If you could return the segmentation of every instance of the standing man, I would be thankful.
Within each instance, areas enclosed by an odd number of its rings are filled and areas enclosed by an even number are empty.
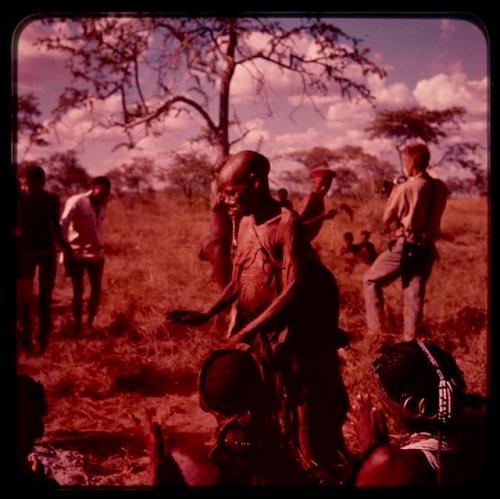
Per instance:
[[[304,223],[304,233],[307,239],[311,241],[316,237],[321,229],[324,219],[331,219],[337,214],[337,210],[330,210],[325,213],[325,206],[324,199],[330,188],[335,175],[334,171],[326,167],[317,167],[311,171],[311,175],[313,184],[312,189],[308,196],[304,200],[299,211],[301,217]]]
[[[19,294],[24,298],[18,303],[22,333],[22,345],[29,352],[33,351],[31,304],[31,297],[34,277],[37,266],[39,271],[39,291],[38,295],[39,325],[38,346],[40,353],[47,347],[49,334],[52,329],[51,310],[52,295],[54,287],[56,274],[56,241],[66,250],[70,249],[68,243],[64,240],[59,223],[60,207],[60,201],[58,196],[45,190],[45,172],[40,166],[32,165],[27,167],[21,176],[23,189],[18,192],[18,216],[16,232],[17,237],[18,263],[18,286],[26,288]]]
[[[67,201],[61,219],[61,225],[64,238],[69,243],[70,247],[65,256],[73,287],[73,304],[74,330],[77,335],[82,329],[83,299],[83,289],[84,272],[87,271],[91,288],[88,306],[88,313],[87,326],[91,330],[99,306],[101,291],[101,286],[104,264],[104,236],[102,230],[102,223],[104,219],[111,188],[111,182],[107,176],[97,176],[91,182],[91,189],[87,192],[70,197]]]
[[[232,279],[216,302],[204,312],[180,310],[169,312],[167,316],[172,321],[194,325],[202,324],[235,302],[236,316],[232,326],[230,342],[247,343],[274,375],[276,385],[285,389],[287,401],[297,416],[293,420],[294,431],[285,438],[296,449],[304,469],[312,469],[318,465],[334,474],[336,465],[346,451],[341,428],[348,409],[348,398],[341,376],[337,350],[339,342],[339,292],[335,278],[319,259],[302,232],[303,223],[296,213],[280,206],[279,202],[271,196],[268,180],[270,167],[268,159],[255,151],[242,151],[232,156],[219,173],[219,184],[231,215],[242,215]]]
[[[435,240],[439,233],[441,219],[447,200],[447,188],[441,180],[430,177],[426,170],[429,164],[430,154],[426,145],[417,143],[406,146],[402,153],[403,161],[409,180],[394,187],[388,200],[383,217],[384,224],[397,223],[396,239],[390,242],[389,248],[378,257],[365,275],[363,280],[368,328],[376,333],[382,330],[384,318],[383,311],[384,302],[382,289],[400,276],[402,277],[404,304],[404,340],[409,341],[414,339],[422,322],[425,287],[431,272],[436,255]]]

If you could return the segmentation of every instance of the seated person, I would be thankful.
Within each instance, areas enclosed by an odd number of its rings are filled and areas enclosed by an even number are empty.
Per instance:
[[[344,257],[351,256],[356,256],[359,250],[358,245],[352,243],[354,239],[352,232],[345,232],[343,235],[343,244],[340,250],[340,254]]]
[[[45,474],[42,465],[36,457],[30,454],[37,439],[43,438],[44,432],[43,417],[47,415],[47,408],[44,386],[27,375],[17,375],[17,400],[16,429],[16,478],[18,487],[51,490],[57,489],[59,485],[53,478],[48,478]]]
[[[354,483],[360,487],[411,486],[462,483],[466,480],[479,478],[469,471],[467,479],[462,470],[478,459],[477,448],[475,456],[470,456],[470,449],[461,446],[457,436],[463,433],[465,423],[463,416],[467,401],[463,375],[452,356],[435,345],[413,340],[385,348],[384,352],[372,365],[372,374],[377,392],[383,405],[408,432],[406,440],[397,446],[390,443],[384,413],[372,406],[368,397],[359,398],[358,434],[363,455],[362,461],[355,466]],[[480,436],[483,430],[477,425],[476,435]],[[467,455],[470,464],[465,464]]]
[[[159,425],[147,414],[143,424],[150,458],[149,477],[151,485],[158,487],[163,485],[196,486],[231,484],[245,485],[296,484],[316,484],[315,478],[306,476],[291,452],[281,443],[278,422],[274,417],[269,418],[268,402],[272,403],[265,388],[258,361],[248,351],[237,348],[216,350],[208,356],[201,370],[199,384],[201,409],[215,416],[218,423],[214,443],[209,453],[181,441],[175,442],[175,436],[163,440]]]
[[[363,230],[361,234],[362,241],[358,245],[359,258],[365,263],[370,264],[374,262],[377,256],[377,251],[376,253],[375,247],[372,242],[369,241],[371,235],[369,231]]]

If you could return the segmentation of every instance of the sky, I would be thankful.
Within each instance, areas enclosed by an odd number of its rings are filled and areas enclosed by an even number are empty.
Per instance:
[[[330,18],[331,22],[351,36],[362,39],[363,45],[370,48],[371,58],[388,73],[385,79],[370,75],[365,82],[376,98],[375,104],[378,108],[395,109],[419,105],[432,109],[442,109],[452,106],[464,106],[468,112],[461,130],[448,138],[448,142],[475,141],[484,146],[484,165],[488,165],[488,97],[489,85],[487,41],[482,31],[468,19],[444,18]],[[271,158],[274,175],[283,170],[296,168],[297,164],[283,158],[287,153],[319,146],[333,148],[349,144],[363,147],[366,152],[398,164],[398,159],[393,145],[388,139],[370,139],[364,129],[374,117],[374,109],[365,101],[356,102],[343,99],[334,88],[326,95],[318,95],[315,99],[319,114],[307,100],[292,114],[301,99],[296,80],[288,74],[264,65],[261,69],[265,73],[272,113],[255,94],[253,82],[245,68],[238,68],[232,81],[231,100],[241,122],[253,130],[232,151],[260,148],[260,152]],[[86,111],[76,109],[66,113],[61,122],[48,138],[50,146],[26,150],[26,142],[21,138],[18,148],[18,159],[32,159],[76,148],[82,165],[93,175],[101,174],[138,156],[152,157],[159,165],[168,164],[171,152],[198,149],[202,152],[208,152],[205,144],[194,144],[190,141],[199,131],[201,120],[184,115],[167,117],[157,135],[149,136],[140,141],[136,150],[121,148],[113,151],[113,147],[125,139],[121,130],[89,130],[91,119]],[[24,25],[17,40],[13,40],[14,62],[17,66],[17,90],[19,94],[33,92],[39,100],[43,121],[48,122],[59,95],[70,80],[63,53],[40,49],[33,44],[38,38],[54,29],[43,26],[38,19]],[[103,114],[119,111],[119,98],[113,96],[99,105],[98,111]],[[453,169],[438,172],[443,177],[457,173]],[[281,21],[291,27],[297,20],[288,18]],[[69,31],[68,26],[57,25],[63,35]],[[439,152],[431,148],[432,159],[439,158]],[[250,42],[256,46],[263,41],[256,38]],[[315,43],[311,40],[304,40],[311,46]]]

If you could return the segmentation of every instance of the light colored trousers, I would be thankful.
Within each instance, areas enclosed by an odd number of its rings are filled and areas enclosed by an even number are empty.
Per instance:
[[[399,238],[392,247],[382,252],[365,274],[363,280],[367,324],[369,331],[380,332],[385,318],[384,313],[384,300],[382,288],[390,284],[399,277],[403,277],[404,321],[404,339],[408,341],[414,339],[418,328],[422,322],[426,282],[430,276],[436,255],[436,251],[433,242],[428,248],[418,266],[409,264],[403,269],[402,265],[403,249],[404,238]]]

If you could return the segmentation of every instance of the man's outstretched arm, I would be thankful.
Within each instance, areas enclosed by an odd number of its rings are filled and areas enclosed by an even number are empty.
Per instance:
[[[230,281],[220,296],[212,306],[205,312],[186,310],[181,309],[170,311],[166,313],[166,319],[173,322],[191,325],[200,325],[206,322],[233,303],[237,297],[237,286],[235,281]]]

